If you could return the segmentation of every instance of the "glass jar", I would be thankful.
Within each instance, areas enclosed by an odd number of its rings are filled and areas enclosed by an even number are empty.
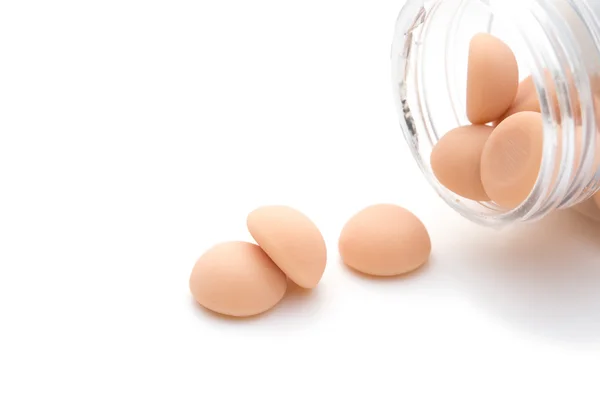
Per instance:
[[[536,221],[554,211],[585,203],[600,189],[600,164],[595,161],[600,152],[596,152],[600,122],[600,42],[600,0],[407,0],[397,19],[392,51],[392,70],[393,92],[403,132],[415,158],[425,177],[448,205],[465,217],[480,224],[491,226],[503,226],[517,222]],[[469,45],[472,37],[481,32],[489,33],[507,43],[514,52],[518,62],[520,79],[531,75],[536,89],[544,125],[543,157],[537,181],[528,198],[515,209],[506,210],[491,202],[477,202],[461,197],[442,186],[433,175],[430,163],[431,149],[445,133],[457,127],[469,124],[466,114],[466,88]]]

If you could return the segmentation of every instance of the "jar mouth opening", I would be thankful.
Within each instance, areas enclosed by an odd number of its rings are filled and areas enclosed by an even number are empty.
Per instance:
[[[404,135],[423,174],[440,197],[451,207],[465,218],[482,225],[499,227],[517,221],[533,221],[541,218],[551,211],[589,198],[595,192],[588,182],[594,182],[592,170],[596,135],[584,134],[582,140],[577,141],[575,114],[579,114],[584,131],[596,132],[592,93],[589,87],[589,77],[576,71],[585,71],[573,54],[561,54],[576,51],[565,48],[565,44],[577,50],[577,43],[561,37],[557,39],[547,27],[548,21],[541,18],[558,16],[539,12],[534,0],[524,18],[515,18],[506,2],[495,2],[491,0],[465,0],[447,1],[408,0],[398,17],[392,50],[392,74],[394,94]],[[530,75],[537,93],[544,126],[543,156],[537,181],[527,199],[511,210],[504,209],[492,202],[479,202],[461,197],[440,184],[434,175],[430,163],[431,149],[447,131],[470,124],[466,116],[466,73],[470,38],[481,32],[490,33],[504,41],[514,50],[519,64],[520,80]],[[557,102],[561,106],[557,109],[553,104]],[[585,185],[577,184],[587,179]]]

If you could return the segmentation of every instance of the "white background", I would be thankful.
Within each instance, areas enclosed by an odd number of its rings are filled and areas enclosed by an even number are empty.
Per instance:
[[[313,0],[27,1],[2,1],[0,12],[0,399],[376,399],[598,399],[600,360],[600,228],[573,214],[560,214],[540,224],[499,232],[475,226],[450,211],[423,181],[402,139],[390,93],[389,54],[394,24],[401,0]],[[320,286],[311,293],[291,293],[275,310],[259,318],[240,321],[217,318],[194,305],[187,287],[190,270],[203,251],[222,240],[250,240],[244,224],[247,212],[263,204],[288,204],[304,212],[320,226],[329,246],[329,264]],[[355,275],[339,263],[336,239],[346,219],[365,206],[382,202],[398,203],[415,212],[429,228],[434,248],[430,262],[422,271],[399,279],[374,280]]]

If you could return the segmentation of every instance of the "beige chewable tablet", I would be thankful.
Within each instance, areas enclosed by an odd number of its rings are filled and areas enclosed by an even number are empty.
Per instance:
[[[512,104],[505,114],[494,123],[497,124],[509,116],[524,111],[530,111],[541,112],[541,105],[532,75],[520,82],[516,97]],[[555,119],[560,124],[563,117],[561,108],[553,77],[547,70],[544,74],[544,90],[546,94]],[[582,105],[575,82],[572,76],[568,75],[566,78],[572,117],[577,125],[582,125]],[[600,101],[598,94],[594,94],[593,98],[595,113],[599,112]],[[596,123],[600,122],[600,117],[595,114]]]
[[[251,212],[247,218],[247,228],[254,239],[280,269],[298,286],[309,289],[315,288],[321,280],[327,261],[327,253],[325,241],[317,226],[305,215],[290,207],[273,205],[261,207]]]
[[[510,116],[519,112],[528,111],[540,112],[540,104],[533,79],[530,75],[519,84],[517,94],[512,104],[506,112],[497,122],[498,123]]]
[[[285,275],[257,245],[245,242],[227,242],[216,245],[204,253],[197,261],[192,271],[189,282],[190,291],[197,302],[204,307],[217,313],[237,317],[246,317],[260,314],[274,307],[284,297],[287,287],[287,280]]]
[[[543,143],[543,124],[541,114],[536,112],[520,112],[507,118],[494,129],[483,149],[481,161],[481,179],[484,189],[491,200],[503,207],[511,209],[516,207],[526,200],[536,183],[542,159]]]
[[[519,84],[519,76],[517,60],[509,46],[499,39],[486,33],[474,35],[470,44],[468,64],[467,87],[467,115],[470,122],[474,124],[484,124],[498,120],[508,110],[516,96]]]
[[[424,265],[430,256],[431,248],[431,243],[429,235],[423,223],[411,212],[401,207],[390,204],[378,204],[366,208],[354,215],[345,225],[340,235],[338,247],[343,262],[349,267],[365,274],[376,276],[392,276],[401,275],[412,271]]]
[[[438,141],[431,154],[430,160],[433,173],[441,184],[453,192],[465,198],[477,201],[488,201],[489,197],[486,193],[481,182],[480,164],[483,148],[493,129],[492,127],[485,125],[472,125],[457,128],[447,133]]]

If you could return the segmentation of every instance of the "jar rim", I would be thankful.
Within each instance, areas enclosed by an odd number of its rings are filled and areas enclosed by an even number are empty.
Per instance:
[[[575,92],[580,98],[582,120],[587,132],[596,132],[592,91],[585,83],[589,77],[574,54],[578,51],[577,43],[556,18],[560,18],[552,8],[548,9],[538,0],[532,1],[524,18],[510,18],[510,7],[503,3],[501,7],[485,2],[494,16],[510,20],[512,25],[527,47],[532,78],[539,98],[544,124],[544,146],[542,163],[537,181],[529,196],[522,204],[511,210],[504,210],[490,202],[473,202],[457,195],[441,185],[431,171],[426,142],[432,147],[437,140],[435,129],[427,119],[432,117],[425,106],[427,95],[423,87],[427,84],[418,64],[423,62],[423,48],[426,44],[427,29],[439,7],[453,4],[455,14],[452,20],[455,24],[464,5],[484,0],[458,0],[451,2],[440,0],[408,0],[397,18],[392,50],[392,76],[394,97],[399,115],[401,128],[421,171],[439,196],[452,208],[464,217],[482,225],[499,227],[518,221],[536,221],[554,210],[589,198],[594,192],[590,183],[597,183],[600,175],[587,173],[594,158],[595,134],[585,134],[583,142],[577,144],[574,117],[574,98],[567,83],[569,74],[575,76]],[[549,84],[554,87],[560,107],[557,114],[552,104],[552,95],[547,88]],[[543,36],[528,37],[533,22]],[[451,40],[453,35],[451,22],[445,40]],[[578,154],[580,158],[578,167],[572,167]],[[540,46],[540,37],[545,41],[545,46]],[[552,72],[548,77],[546,69]]]

